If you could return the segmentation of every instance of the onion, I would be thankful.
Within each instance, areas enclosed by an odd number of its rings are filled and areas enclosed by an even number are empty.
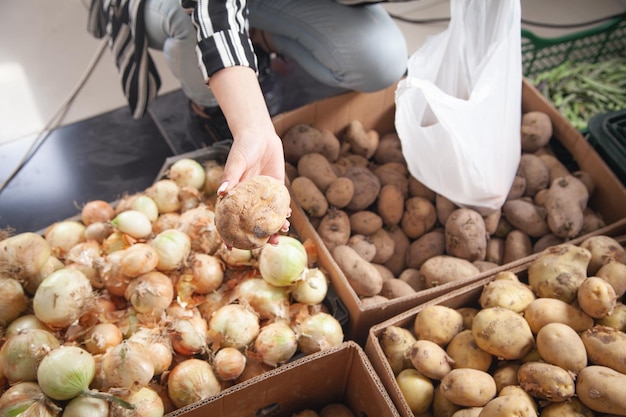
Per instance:
[[[173,359],[171,343],[168,337],[158,329],[141,328],[127,339],[131,343],[138,343],[142,345],[147,352],[149,358],[153,363],[155,375],[160,375],[170,368]]]
[[[116,410],[112,415],[117,416],[124,416],[128,414],[133,417],[162,417],[165,412],[164,404],[158,393],[152,388],[145,386],[131,391],[126,395],[121,396],[122,399],[134,407],[130,413],[124,413],[124,409],[113,402],[111,409]],[[119,408],[121,413],[116,411]]]
[[[329,313],[319,312],[304,319],[300,324],[298,328],[299,335],[298,340],[299,347],[303,354],[307,355],[333,347],[343,342],[344,334],[340,323]]]
[[[72,247],[81,242],[85,242],[85,237],[84,233],[87,226],[78,221],[70,220],[65,220],[53,224],[45,230],[44,237],[49,244],[53,255],[60,259],[64,259],[66,254]]]
[[[218,378],[225,381],[234,380],[242,374],[245,368],[247,359],[243,353],[237,349],[232,347],[226,347],[219,350],[216,354],[213,361],[213,367]]]
[[[197,207],[201,204],[204,197],[201,191],[194,187],[190,186],[184,186],[180,187],[179,194],[179,199],[181,203],[180,212],[183,213],[189,210]]]
[[[213,371],[211,365],[207,362],[200,359],[190,358],[179,363],[172,369],[168,377],[168,394],[174,405],[178,408],[183,407],[218,394],[221,390],[221,386]]]
[[[53,272],[60,269],[64,268],[64,263],[55,256],[50,256],[38,272],[30,276],[25,278],[22,284],[25,291],[31,295],[35,293],[37,288],[41,282],[45,278]]]
[[[128,248],[132,244],[130,236],[119,231],[115,230],[111,234],[106,237],[102,243],[102,249],[104,254],[110,254],[114,252]]]
[[[111,221],[111,224],[119,231],[137,239],[147,238],[152,232],[152,223],[144,213],[136,210],[128,210],[120,213]]]
[[[50,331],[37,329],[28,329],[8,338],[0,350],[0,367],[8,381],[11,383],[22,381],[36,381],[37,373],[37,367],[44,356],[61,345],[57,339]]]
[[[269,319],[286,318],[289,314],[289,299],[285,287],[277,287],[260,278],[249,278],[238,284],[235,290],[237,298],[240,304],[249,306],[258,314],[261,319]]]
[[[146,195],[152,199],[158,207],[159,213],[167,213],[179,211],[181,204],[179,198],[179,186],[173,181],[169,179],[161,179],[145,190]]]
[[[158,207],[152,198],[145,195],[140,195],[134,200],[131,206],[131,209],[141,212],[152,222],[156,221],[158,217],[159,213]]]
[[[83,312],[88,301],[93,300],[93,292],[91,284],[88,278],[79,270],[67,268],[63,268],[54,272],[44,279],[38,287],[33,299],[33,307],[34,313],[38,319],[53,329],[61,329],[67,327],[78,319]]]
[[[108,349],[121,343],[123,339],[123,335],[120,329],[114,323],[99,323],[88,331],[85,337],[84,342],[86,350],[93,354],[100,354],[105,353]]]
[[[95,375],[96,366],[94,357],[90,353],[83,349],[76,346],[60,346],[47,354],[41,361],[37,370],[37,380],[42,391],[49,397],[56,400],[69,400],[82,393],[87,391]]]
[[[149,244],[139,242],[127,248],[122,251],[120,261],[121,273],[130,277],[137,277],[152,271],[158,266],[158,255],[155,249]]]
[[[125,297],[132,305],[138,313],[147,314],[156,317],[160,316],[167,308],[171,303],[174,296],[174,289],[171,279],[166,275],[158,271],[152,271],[133,279],[128,285],[125,292]]]
[[[94,287],[98,288],[102,287],[102,284],[100,274],[98,270],[103,261],[101,253],[101,247],[99,243],[93,240],[79,243],[69,250],[65,258],[65,264],[66,266],[79,269],[90,281]]]
[[[132,278],[127,276],[122,273],[121,260],[124,254],[123,250],[119,250],[106,255],[101,272],[101,277],[103,286],[111,295],[123,297]]]
[[[115,211],[113,207],[108,202],[101,200],[93,200],[86,203],[81,210],[81,220],[83,224],[87,226],[99,222],[106,222],[111,220],[115,215]]]
[[[88,225],[85,230],[84,234],[87,241],[92,240],[102,243],[114,230],[113,225],[108,222],[96,222]]]
[[[160,214],[156,221],[154,221],[153,226],[153,232],[156,234],[168,229],[176,229],[178,226],[180,217],[180,213],[173,212],[171,213],[166,213]]]
[[[224,167],[221,163],[215,160],[210,160],[204,163],[205,175],[205,182],[203,187],[204,191],[207,195],[216,194],[218,189],[222,182]]]
[[[239,349],[243,349],[252,343],[259,333],[260,325],[258,316],[248,307],[238,304],[228,304],[219,308],[212,316],[209,323],[209,340],[217,344],[222,347],[234,347]]]
[[[191,241],[189,236],[185,233],[176,229],[169,229],[161,232],[154,237],[149,243],[157,251],[159,262],[156,268],[162,271],[168,271],[176,269],[182,266],[191,252]]]
[[[5,333],[5,337],[9,338],[21,332],[33,329],[37,329],[50,331],[51,329],[47,326],[33,314],[25,314],[12,321],[6,329]]]
[[[207,344],[208,326],[205,320],[199,316],[185,319],[178,319],[173,322],[170,333],[172,346],[175,351],[183,355],[192,355],[202,353],[207,350]]]
[[[247,249],[229,248],[223,243],[216,254],[225,262],[225,264],[231,267],[247,266],[251,265],[254,259],[251,250]]]
[[[314,268],[310,269],[307,269],[303,275],[303,279],[299,280],[293,285],[291,294],[296,302],[297,302],[309,305],[321,304],[326,297],[328,290],[328,281],[326,276],[323,271],[318,268]]]
[[[154,375],[154,366],[143,347],[136,343],[130,343],[124,340],[123,342],[107,351],[103,356],[101,368],[103,379],[103,383],[110,387],[123,388],[127,388],[147,386]]]
[[[297,239],[290,236],[279,235],[277,244],[274,245],[270,244],[264,245],[259,256],[259,269],[262,277],[271,284],[277,286],[289,286],[299,279],[304,270],[307,265],[307,253],[302,243]]]
[[[37,383],[33,382],[20,382],[11,386],[4,392],[0,398],[0,415],[4,417],[21,416],[52,417],[60,415],[61,409],[57,406],[44,395]]]
[[[223,282],[224,276],[224,266],[218,257],[202,253],[195,253],[191,259],[189,270],[192,277],[190,284],[191,284],[195,293],[202,294],[207,294],[219,288]]]
[[[205,180],[205,176],[206,176],[204,167],[196,160],[189,158],[183,158],[174,162],[169,168],[168,177],[181,187],[186,186],[191,186],[199,190],[203,187]]]
[[[21,313],[25,311],[27,306],[26,299],[22,285],[17,280],[10,278],[0,277],[0,307],[0,328],[3,328],[7,326],[14,320],[19,317]]]
[[[51,248],[49,243],[41,236],[35,233],[27,232],[12,236],[0,241],[0,269],[8,273],[17,275],[15,277],[20,279],[24,279],[38,273],[51,255]]]
[[[109,401],[102,398],[97,398],[85,395],[79,395],[68,402],[66,406],[64,407],[62,417],[109,417],[110,410]]]
[[[190,209],[180,215],[179,222],[177,229],[185,233],[190,237],[192,249],[198,252],[213,254],[221,247],[222,241],[217,231],[215,224],[215,214],[213,210],[204,204],[198,206]]]
[[[280,321],[268,324],[262,327],[254,343],[255,350],[265,364],[272,366],[277,366],[286,362],[293,357],[298,348],[298,338],[289,325],[284,322]]]

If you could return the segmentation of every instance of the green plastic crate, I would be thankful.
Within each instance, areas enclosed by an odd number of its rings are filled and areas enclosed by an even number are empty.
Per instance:
[[[526,78],[533,79],[539,74],[550,70],[567,61],[574,62],[589,62],[593,63],[618,56],[626,56],[626,13],[593,28],[555,38],[545,38],[537,36],[527,29],[522,29],[522,55],[523,73]]]

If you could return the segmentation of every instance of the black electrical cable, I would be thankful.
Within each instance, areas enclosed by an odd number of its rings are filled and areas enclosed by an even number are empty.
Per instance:
[[[521,19],[521,23],[525,25],[549,28],[555,28],[562,29],[583,27],[592,25],[614,19],[619,18],[626,18],[626,12],[619,13],[587,21],[574,23],[556,23],[538,22],[525,19]],[[448,22],[451,19],[448,17],[441,17],[422,19],[414,19],[401,16],[392,13],[388,13],[392,18],[401,21],[413,24],[432,24]]]

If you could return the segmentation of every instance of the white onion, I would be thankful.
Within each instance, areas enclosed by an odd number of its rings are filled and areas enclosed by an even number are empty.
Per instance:
[[[83,349],[76,346],[71,346],[61,346],[51,351],[41,360],[37,372],[37,380],[42,391],[51,398],[57,400],[69,400],[82,393],[87,391],[95,375],[96,366],[94,357],[90,353]]]
[[[312,269],[307,269],[303,275],[303,279],[299,280],[293,285],[291,294],[295,301],[301,303],[309,305],[321,304],[326,297],[328,292],[328,281],[325,273],[318,268],[310,268]]]
[[[156,269],[163,271],[170,271],[181,267],[187,259],[191,252],[191,241],[189,236],[185,233],[176,229],[167,229],[156,235],[149,243],[157,252],[159,261]]]
[[[259,333],[255,340],[254,345],[256,353],[260,356],[261,360],[268,365],[273,366],[281,365],[291,359],[298,349],[298,339],[295,333],[289,325],[284,322],[280,321],[267,324],[261,328]]]
[[[221,386],[210,364],[206,361],[194,358],[190,358],[179,363],[172,369],[168,377],[168,395],[174,405],[179,408],[213,396],[217,394],[221,391]]]
[[[11,383],[22,381],[35,381],[37,376],[37,368],[40,362],[46,354],[60,346],[60,342],[50,331],[38,329],[28,329],[8,338],[0,349],[0,367],[7,380]]]
[[[152,232],[152,225],[150,219],[142,212],[135,210],[128,210],[120,213],[111,221],[111,224],[119,231],[137,239],[147,238]]]
[[[84,341],[85,348],[92,354],[100,354],[105,353],[108,349],[121,343],[123,339],[123,335],[118,326],[112,323],[98,323],[87,332]]]
[[[271,284],[277,286],[289,286],[298,280],[305,269],[307,265],[308,260],[306,251],[302,243],[297,239],[290,236],[279,235],[277,245],[270,244],[264,245],[259,256],[259,269],[262,277]]]
[[[299,334],[298,339],[299,347],[303,354],[307,355],[333,347],[342,343],[344,338],[343,330],[338,320],[328,313],[319,312],[304,319],[300,324],[297,330]]]
[[[222,347],[234,347],[239,349],[243,349],[252,343],[259,333],[260,325],[258,316],[248,307],[238,304],[227,304],[215,311],[209,322],[209,338],[212,342],[217,344]]]
[[[79,395],[68,402],[66,406],[64,407],[62,417],[110,417],[110,412],[109,401],[101,398],[96,398],[84,395]]]
[[[203,187],[205,180],[205,171],[203,166],[196,160],[189,158],[183,158],[174,162],[169,168],[168,177],[179,185],[179,187],[187,186],[191,186],[199,190]]]
[[[247,360],[246,356],[242,352],[235,348],[231,347],[225,347],[217,352],[213,360],[213,364],[217,377],[222,380],[227,381],[233,380],[239,377],[243,372],[245,368]]]
[[[152,198],[145,195],[138,195],[131,205],[131,209],[141,212],[152,222],[156,221],[159,214],[159,210],[157,205]]]
[[[60,259],[64,259],[66,254],[71,248],[77,244],[85,241],[85,237],[84,233],[87,226],[78,221],[70,220],[65,220],[53,224],[45,230],[44,236],[50,247],[53,255]]]
[[[156,317],[160,316],[172,302],[174,295],[174,289],[171,279],[166,275],[158,271],[151,271],[132,280],[128,285],[125,292],[125,297],[132,305],[138,313],[147,314]]]
[[[29,232],[25,232],[0,240],[0,265],[3,271],[12,274],[21,279],[27,278],[39,272],[52,253],[50,245],[43,237],[35,233]]]
[[[225,264],[231,267],[247,266],[251,265],[254,260],[253,255],[251,250],[247,249],[229,248],[223,243],[216,254],[225,262]]]
[[[25,311],[27,306],[26,299],[22,285],[17,280],[10,278],[0,277],[0,307],[0,328],[7,327],[11,322],[19,317],[21,313]]]
[[[154,375],[154,366],[143,347],[136,343],[130,343],[125,341],[110,349],[103,355],[101,372],[103,376],[103,381],[108,387],[127,388],[147,386]]]
[[[208,195],[216,194],[218,189],[222,182],[224,167],[221,163],[215,160],[210,160],[204,163],[205,175],[205,183],[203,188],[204,192]]]
[[[181,206],[181,203],[179,199],[179,186],[173,181],[169,179],[161,179],[145,190],[146,195],[154,201],[158,208],[160,213],[166,213],[175,212],[179,210]]]
[[[125,275],[131,277],[137,277],[152,271],[158,266],[158,254],[152,246],[146,243],[138,242],[123,250],[121,254],[120,262],[121,272]]]
[[[39,286],[33,298],[33,307],[34,313],[38,319],[53,329],[61,329],[67,327],[79,318],[83,312],[88,301],[93,300],[93,292],[91,283],[87,277],[77,269],[64,268],[54,272],[44,279]]]
[[[277,287],[260,278],[249,278],[238,284],[235,290],[237,298],[240,304],[249,306],[258,314],[261,319],[280,319],[287,318],[289,314],[289,298],[285,287]]]

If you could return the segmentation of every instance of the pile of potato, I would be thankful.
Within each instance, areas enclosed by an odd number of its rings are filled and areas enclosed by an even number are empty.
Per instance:
[[[515,274],[510,271],[499,272],[482,289],[475,303],[452,307],[441,304],[430,304],[420,309],[403,323],[386,327],[378,335],[378,341],[408,408],[417,416],[451,417],[540,416],[626,416],[626,306],[623,301],[626,290],[626,251],[615,238],[598,235],[586,239],[578,246],[565,243],[548,248],[539,254],[526,271]]]
[[[554,155],[548,144],[553,132],[550,118],[540,111],[523,114],[521,130],[521,158],[517,174],[506,201],[500,210],[484,215],[472,209],[459,207],[445,197],[430,190],[409,173],[397,133],[381,134],[373,129],[366,129],[360,121],[354,120],[339,134],[304,124],[295,125],[283,135],[288,177],[297,200],[363,303],[375,303],[407,295],[455,280],[474,276],[484,271],[536,253],[548,247],[596,230],[605,225],[600,215],[586,205],[594,190],[593,181],[585,171],[570,172]]]

